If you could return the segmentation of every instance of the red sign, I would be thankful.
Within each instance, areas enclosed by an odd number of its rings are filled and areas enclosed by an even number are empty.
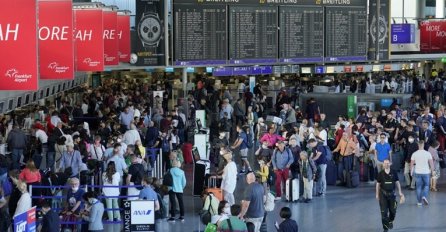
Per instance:
[[[39,0],[39,7],[39,66],[40,79],[74,79],[74,57],[73,28],[73,21],[72,0],[56,0],[58,1]]]
[[[118,23],[117,27],[118,27],[119,48],[119,61],[129,63],[130,61],[130,52],[131,48],[130,39],[130,16],[128,15],[118,15]]]
[[[37,37],[37,8],[35,0],[0,0],[0,86],[0,90],[38,90]]]
[[[420,24],[420,51],[430,53],[442,53],[446,52],[446,20],[441,20],[439,21],[422,21]]]
[[[75,35],[76,63],[76,70],[83,71],[104,71],[104,52],[103,29],[103,17],[101,9],[74,9],[75,27]]]
[[[119,40],[117,32],[117,12],[104,10],[103,13],[103,22],[104,26],[103,30],[104,50],[104,65],[119,65],[119,57],[118,53],[119,49]]]
[[[385,66],[384,64],[384,71],[391,71],[392,70],[392,66],[390,64],[386,64]]]
[[[363,66],[356,66],[356,72],[363,72]]]
[[[352,69],[351,66],[344,66],[344,72],[347,72],[345,73],[350,72],[351,72]]]

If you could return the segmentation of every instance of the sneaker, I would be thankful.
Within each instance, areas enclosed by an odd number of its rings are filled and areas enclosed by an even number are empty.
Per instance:
[[[429,205],[429,203],[427,199],[425,198],[427,197],[423,197],[422,200],[425,205]]]
[[[185,220],[184,217],[179,217],[178,220],[182,222],[186,221]]]
[[[422,206],[422,203],[417,203],[417,206]]]
[[[281,197],[275,197],[275,201],[278,201],[282,199]]]
[[[303,202],[306,203],[311,203],[312,200],[311,199],[307,199]]]
[[[390,223],[389,221],[388,229],[393,229],[393,221],[391,221]]]
[[[175,221],[176,220],[172,217],[170,218],[166,221],[174,223]]]

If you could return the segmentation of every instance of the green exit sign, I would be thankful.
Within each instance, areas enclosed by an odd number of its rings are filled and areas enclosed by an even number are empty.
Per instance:
[[[443,57],[441,60],[442,63],[446,63],[446,57]]]

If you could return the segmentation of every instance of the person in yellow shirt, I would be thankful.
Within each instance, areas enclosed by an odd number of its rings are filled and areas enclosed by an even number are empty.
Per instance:
[[[140,154],[142,159],[144,160],[146,155],[146,149],[142,144],[140,140],[137,140],[135,143],[136,149],[138,149],[139,153]]]
[[[260,159],[258,162],[260,166],[260,170],[259,170],[256,172],[259,177],[260,175],[260,181],[262,185],[263,185],[266,190],[268,188],[267,183],[269,175],[269,168],[268,166],[263,159]]]

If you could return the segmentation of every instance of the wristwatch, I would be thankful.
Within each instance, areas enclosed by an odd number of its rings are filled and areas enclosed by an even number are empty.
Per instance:
[[[150,5],[149,7],[147,6],[138,24],[137,29],[138,36],[142,43],[143,47],[153,52],[155,52],[158,46],[160,41],[163,37],[163,20],[159,18],[158,12],[156,12],[157,8]]]

